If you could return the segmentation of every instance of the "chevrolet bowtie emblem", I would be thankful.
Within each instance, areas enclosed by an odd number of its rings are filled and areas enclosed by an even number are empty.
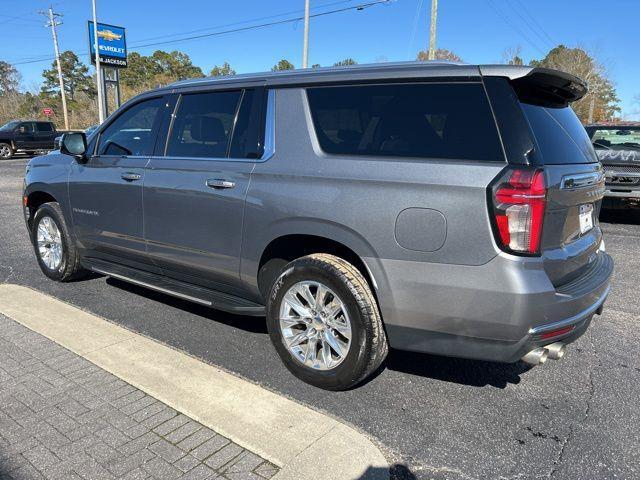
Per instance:
[[[100,37],[108,41],[113,41],[122,39],[122,35],[118,34],[115,33],[110,30],[100,30],[102,31],[98,31],[98,37]]]

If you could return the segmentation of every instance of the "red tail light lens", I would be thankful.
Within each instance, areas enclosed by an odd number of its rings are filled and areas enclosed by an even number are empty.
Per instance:
[[[503,249],[514,253],[535,254],[539,253],[546,203],[546,188],[543,170],[519,169],[512,169],[507,171],[495,184],[492,189],[493,214],[497,231],[498,242]]]

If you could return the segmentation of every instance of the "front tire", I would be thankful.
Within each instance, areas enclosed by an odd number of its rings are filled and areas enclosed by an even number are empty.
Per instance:
[[[37,260],[41,270],[48,277],[53,280],[63,282],[71,281],[81,277],[87,273],[80,265],[80,255],[66,225],[59,203],[51,202],[40,206],[34,216],[31,226],[31,236]]]
[[[344,259],[326,254],[313,254],[293,261],[287,265],[273,285],[267,304],[267,325],[272,342],[285,365],[294,375],[307,383],[328,390],[345,390],[353,387],[372,374],[383,362],[388,352],[388,345],[377,303],[366,280],[356,268]]]
[[[13,149],[11,145],[6,143],[0,143],[0,159],[6,160],[11,159],[14,153]]]

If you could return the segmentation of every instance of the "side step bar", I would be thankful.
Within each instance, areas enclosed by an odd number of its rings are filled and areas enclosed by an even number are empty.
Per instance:
[[[216,309],[240,315],[255,316],[263,316],[267,313],[264,306],[230,294],[216,291],[174,280],[166,277],[95,259],[83,259],[83,266],[97,273],[169,295]]]

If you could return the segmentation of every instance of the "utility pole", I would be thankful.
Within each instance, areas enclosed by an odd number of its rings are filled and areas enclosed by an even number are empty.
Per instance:
[[[305,0],[305,5],[304,28],[304,36],[303,53],[302,68],[308,68],[308,58],[309,36],[309,28],[310,6],[310,0]]]
[[[98,28],[96,6],[96,0],[92,0],[93,14],[94,36],[95,60],[97,91],[98,102],[99,122],[101,125],[104,121],[105,117],[104,106],[105,108],[104,97],[102,75],[99,52],[98,35]]]
[[[47,27],[51,27],[54,45],[55,55],[57,66],[59,85],[61,93],[61,97],[63,113],[64,116],[65,130],[69,130],[69,124],[66,97],[62,72],[57,35],[56,26],[62,25],[62,21],[56,20],[63,15],[53,12],[52,7],[50,7],[47,12],[41,11],[40,13],[48,17],[48,21],[46,24]]]
[[[431,7],[430,30],[429,39],[428,60],[435,60],[436,44],[436,28],[437,18],[438,0],[432,0]]]

